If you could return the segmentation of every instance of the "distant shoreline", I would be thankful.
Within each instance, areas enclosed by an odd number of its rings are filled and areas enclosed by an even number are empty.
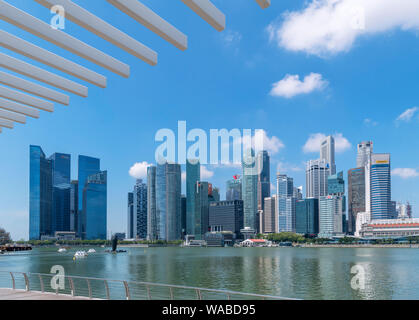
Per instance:
[[[305,248],[419,248],[419,244],[300,244],[298,245],[293,245],[294,248],[298,247]]]

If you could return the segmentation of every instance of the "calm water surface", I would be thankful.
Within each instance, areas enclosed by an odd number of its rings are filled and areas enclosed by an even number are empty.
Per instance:
[[[58,254],[56,248],[37,248],[32,251],[10,255],[0,255],[0,271],[17,271],[37,273],[49,273],[52,265],[62,265],[65,269],[66,274],[124,280],[141,281],[194,286],[282,296],[294,298],[313,299],[419,299],[419,249],[411,248],[129,248],[126,253],[121,253],[116,255],[105,253],[103,248],[96,248],[97,253],[91,254],[85,259],[73,261],[72,257],[77,248],[73,248],[64,254]],[[350,273],[351,267],[357,264],[361,265],[366,273],[366,285],[364,290],[354,291],[349,282],[354,275]]]

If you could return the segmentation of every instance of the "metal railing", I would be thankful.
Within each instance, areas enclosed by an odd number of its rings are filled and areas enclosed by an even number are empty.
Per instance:
[[[0,288],[7,288],[15,290],[24,290],[33,292],[52,293],[77,297],[84,297],[92,299],[119,300],[298,300],[296,299],[274,296],[204,288],[186,286],[161,284],[157,283],[116,280],[99,278],[49,274],[0,271]],[[56,286],[61,282],[62,286]]]

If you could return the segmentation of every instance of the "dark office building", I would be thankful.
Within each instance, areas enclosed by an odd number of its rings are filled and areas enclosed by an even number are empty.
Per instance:
[[[209,221],[208,217],[209,213],[209,199],[208,195],[209,187],[209,183],[200,181],[196,183],[194,194],[195,210],[194,231],[195,239],[200,240],[204,240],[205,233],[209,231]]]
[[[260,151],[257,155],[258,178],[257,183],[257,192],[258,210],[264,210],[264,199],[270,196],[271,192],[270,191],[271,187],[270,180],[270,159],[269,155],[267,151]]]
[[[71,180],[70,199],[70,231],[75,232],[77,236],[77,232],[78,204],[78,182],[77,180],[73,180],[72,182]]]
[[[307,198],[307,199],[296,201],[296,233],[300,234],[309,235],[317,235],[319,232],[319,200],[314,198]]]
[[[366,212],[366,201],[365,196],[366,192],[365,183],[365,170],[364,166],[359,168],[355,168],[348,171],[348,215],[347,230],[349,234],[354,234],[355,230],[357,213],[361,212]]]
[[[185,195],[182,195],[181,198],[181,224],[182,238],[183,240],[186,234],[187,226],[186,214],[187,212],[187,199]]]
[[[225,201],[211,202],[209,205],[209,227],[212,232],[230,231],[236,234],[239,239],[240,235],[240,230],[244,228],[243,213],[243,200],[235,200],[233,201]]]

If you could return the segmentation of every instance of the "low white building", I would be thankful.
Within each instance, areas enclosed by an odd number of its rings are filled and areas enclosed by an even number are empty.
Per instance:
[[[419,218],[405,218],[403,219],[375,219],[363,224],[359,232],[359,236],[367,238],[369,237],[378,238],[395,238],[400,237],[419,236]]]

